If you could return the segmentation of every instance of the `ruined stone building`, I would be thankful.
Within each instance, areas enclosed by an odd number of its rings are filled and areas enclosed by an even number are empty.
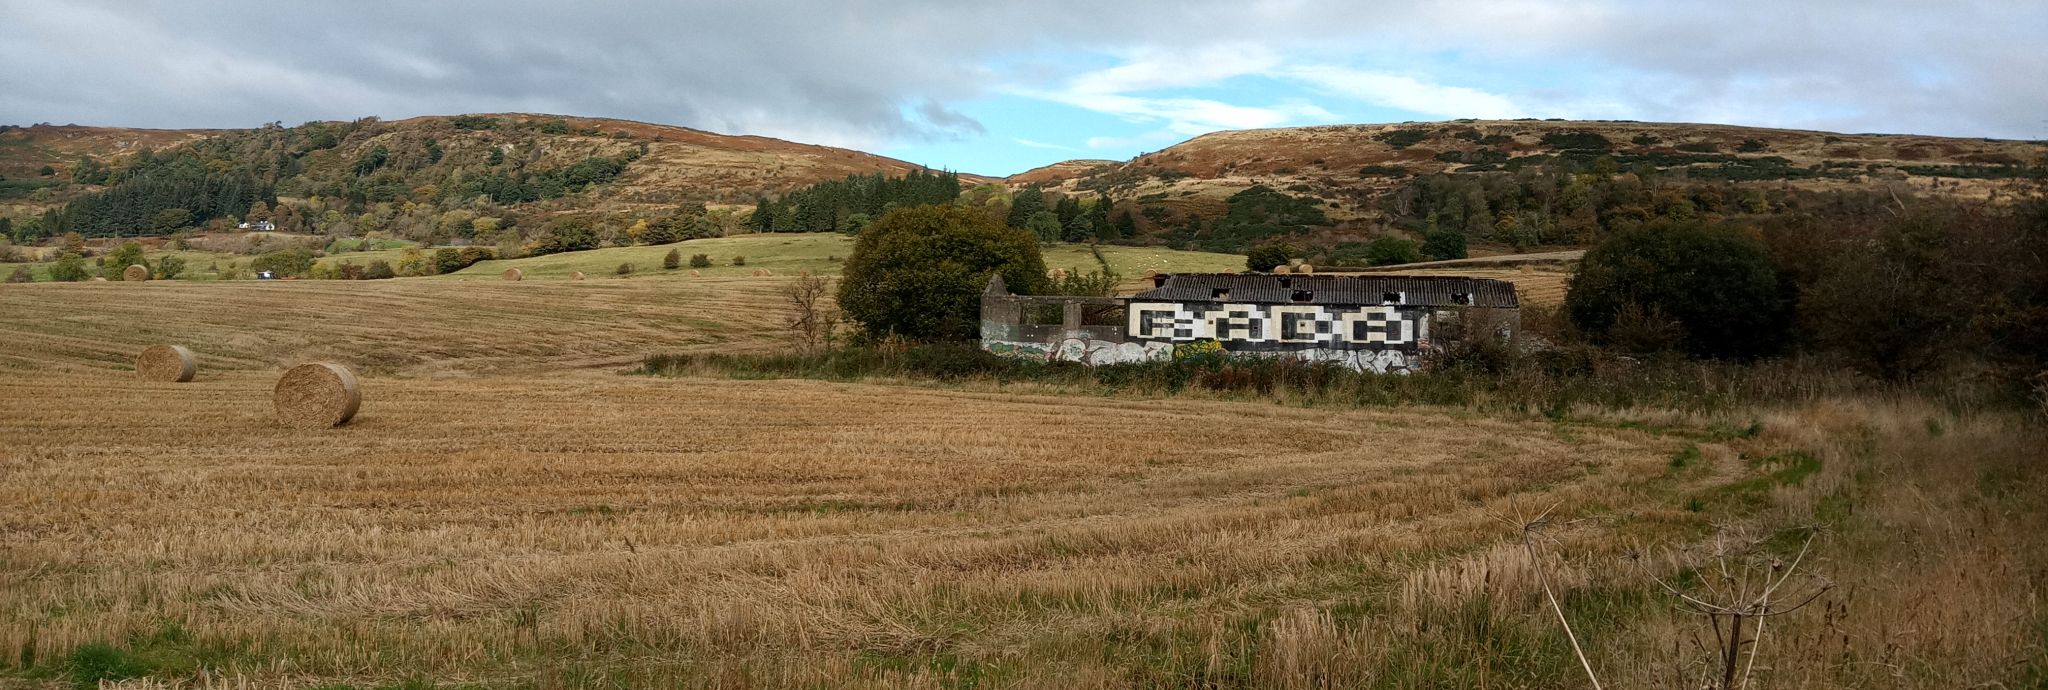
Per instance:
[[[1361,371],[1404,372],[1422,368],[1426,354],[1463,338],[1508,337],[1519,324],[1519,304],[1513,284],[1491,279],[1386,275],[1172,274],[1154,277],[1152,288],[1127,298],[1011,295],[999,275],[992,279],[982,298],[981,335],[983,348],[997,354],[1094,365],[1171,359],[1178,354],[1220,350],[1232,354],[1287,357],[1338,362]]]

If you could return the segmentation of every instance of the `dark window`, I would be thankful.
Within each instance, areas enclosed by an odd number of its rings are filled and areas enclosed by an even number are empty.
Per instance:
[[[1451,297],[1454,304],[1461,305],[1472,305],[1472,295],[1469,293],[1453,293]]]
[[[1306,290],[1294,290],[1291,295],[1292,302],[1310,302],[1313,298],[1313,292]]]
[[[1212,298],[1216,300],[1228,300],[1230,296],[1230,290],[1227,288],[1214,288],[1212,291]]]
[[[1392,304],[1400,304],[1403,300],[1403,294],[1398,292],[1388,292],[1383,294],[1382,299],[1383,303]]]

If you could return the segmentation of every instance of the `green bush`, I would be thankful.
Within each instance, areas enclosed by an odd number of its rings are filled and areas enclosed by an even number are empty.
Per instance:
[[[1298,253],[1296,249],[1289,245],[1282,243],[1270,243],[1253,248],[1247,254],[1246,265],[1248,270],[1259,272],[1268,272],[1280,265],[1286,264]]]
[[[437,273],[444,274],[456,272],[482,261],[496,259],[495,253],[490,249],[485,247],[472,246],[460,248],[446,247],[436,250],[432,261]]]
[[[1420,262],[1422,258],[1422,254],[1416,243],[1408,239],[1390,236],[1381,236],[1371,241],[1366,248],[1366,262],[1372,266],[1385,266]]]
[[[1640,227],[1616,232],[1589,249],[1570,282],[1564,309],[1574,325],[1598,343],[1614,342],[1618,327],[1655,329],[1657,322],[1667,318],[1681,334],[1680,349],[1698,356],[1744,359],[1781,350],[1788,328],[1788,302],[1771,259],[1762,247],[1728,229],[1707,226],[1703,222],[1661,219]]]
[[[622,263],[615,269],[615,274],[623,276],[633,273],[634,269],[633,265],[630,263]]]
[[[978,331],[980,296],[991,276],[1001,274],[1011,291],[1030,295],[1046,288],[1046,269],[1035,237],[1025,231],[1009,228],[981,210],[948,205],[905,208],[888,212],[863,230],[844,269],[837,296],[844,314],[872,337],[897,336],[918,339],[968,339]]]
[[[712,266],[712,262],[707,254],[695,254],[690,258],[689,263],[690,267],[695,268],[707,268]]]
[[[303,248],[294,248],[266,253],[251,261],[251,270],[256,272],[269,271],[279,277],[291,276],[300,277],[307,275],[312,269],[316,260],[311,251]]]
[[[599,239],[587,221],[571,218],[563,218],[551,221],[542,236],[534,245],[531,255],[540,255],[597,249],[600,245]]]
[[[33,271],[27,266],[17,266],[10,275],[7,282],[12,283],[26,283],[33,282]]]
[[[1466,238],[1463,232],[1453,229],[1439,229],[1425,233],[1421,253],[1431,260],[1450,260],[1468,258],[1468,253]]]
[[[732,260],[732,266],[745,266],[746,261],[744,256],[735,255]]]
[[[671,249],[664,257],[662,261],[662,267],[666,270],[674,270],[680,268],[682,260],[679,249]]]
[[[167,280],[174,279],[183,273],[187,265],[186,259],[173,255],[160,257],[153,271],[153,278]]]
[[[76,253],[66,253],[50,266],[49,272],[52,280],[59,282],[75,282],[87,280],[89,275],[84,258]]]
[[[362,278],[374,280],[395,278],[397,274],[393,267],[387,262],[383,260],[373,260],[363,269]]]

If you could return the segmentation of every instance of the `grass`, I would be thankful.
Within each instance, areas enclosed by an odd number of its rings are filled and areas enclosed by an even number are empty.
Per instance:
[[[763,267],[778,275],[793,276],[805,271],[818,275],[837,275],[845,259],[852,254],[854,238],[834,233],[786,233],[746,235],[693,240],[667,245],[606,248],[508,260],[487,261],[445,277],[449,279],[495,279],[507,268],[519,267],[527,279],[565,279],[579,270],[591,278],[614,277],[619,264],[630,263],[636,268],[629,278],[688,275],[688,259],[697,253],[710,256],[712,267],[697,269],[705,277],[744,277]],[[1160,248],[1103,246],[1101,251],[1112,267],[1127,277],[1140,277],[1146,269],[1181,272],[1243,271],[1244,257],[1236,255],[1170,250]],[[1058,245],[1044,249],[1046,266],[1096,271],[1100,264],[1086,245]],[[672,271],[661,270],[662,258],[671,250],[680,251],[685,266]],[[734,256],[745,257],[745,266],[732,266]]]
[[[1997,413],[1940,408],[1909,398],[1818,396],[1704,414],[1638,404],[1549,416],[1460,405],[1309,405],[1271,397],[1080,391],[1029,379],[994,388],[972,377],[912,387],[886,373],[831,379],[618,376],[651,352],[775,351],[786,279],[707,278],[697,281],[333,281],[0,286],[0,505],[0,651],[0,685],[181,684],[356,688],[569,687],[1129,688],[1580,687],[1585,682],[1544,604],[1536,573],[1548,572],[1608,687],[1692,685],[1703,627],[1678,613],[1621,558],[1631,548],[1678,549],[1730,523],[1773,529],[1829,521],[1814,561],[1845,593],[1769,624],[1759,682],[1769,688],[2017,686],[2040,674],[2048,494],[2037,459],[2044,432]],[[364,407],[351,426],[309,434],[275,427],[266,395],[282,366],[311,359],[342,361],[363,372]],[[146,342],[183,342],[201,354],[200,379],[187,385],[136,382],[125,362]],[[1559,518],[1542,557],[1531,559],[1499,517],[1549,510]]]

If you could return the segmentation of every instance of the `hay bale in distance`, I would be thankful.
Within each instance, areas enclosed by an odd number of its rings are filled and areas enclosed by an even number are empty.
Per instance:
[[[1286,274],[1292,272],[1292,267],[1285,264],[1277,265],[1271,270],[1274,274]]]
[[[289,370],[280,378],[274,390],[273,400],[278,421],[288,427],[302,429],[325,429],[348,423],[360,406],[360,389],[356,378],[350,370],[339,364],[318,362],[299,365]]]
[[[90,278],[89,282],[108,282],[106,277],[100,276],[94,276]]]
[[[1146,269],[1143,274],[1143,277],[1147,279],[1153,279],[1159,275],[1159,271],[1155,269]]]
[[[689,277],[701,277],[700,271],[693,269],[688,272]]]
[[[501,273],[501,279],[505,281],[520,281],[523,277],[523,271],[518,268],[509,268]]]
[[[768,275],[767,269],[757,269],[752,270],[752,276],[757,277],[763,277]]]
[[[572,272],[571,280],[576,281],[580,281],[585,280],[586,274],[580,271]]]
[[[129,266],[122,272],[123,281],[134,282],[146,281],[150,279],[150,269],[144,265],[137,264]]]
[[[196,374],[196,359],[190,350],[182,346],[158,344],[145,348],[135,359],[135,370],[140,378],[147,381],[166,382],[190,382]]]
[[[1310,264],[1304,263],[1293,268],[1296,273],[1306,274],[1310,274],[1314,273],[1314,267]]]

